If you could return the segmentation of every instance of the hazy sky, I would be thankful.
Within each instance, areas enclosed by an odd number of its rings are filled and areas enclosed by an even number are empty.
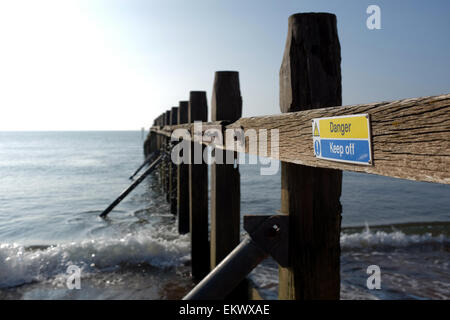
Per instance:
[[[0,130],[138,130],[142,127],[148,128],[156,116],[182,100],[186,100],[190,90],[206,90],[210,102],[214,73],[218,70],[236,70],[240,72],[244,116],[271,114],[279,113],[278,74],[286,38],[288,16],[294,13],[317,11],[336,13],[342,50],[343,104],[364,103],[446,93],[450,92],[450,1],[401,1],[357,0],[336,1],[300,0],[291,1],[233,0],[150,1],[138,0],[73,1],[65,0],[0,0]],[[368,30],[366,26],[366,9],[371,3],[381,7],[381,30]]]

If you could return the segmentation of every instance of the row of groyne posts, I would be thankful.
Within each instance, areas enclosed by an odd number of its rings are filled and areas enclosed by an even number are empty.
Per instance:
[[[342,170],[370,173],[413,180],[450,184],[450,120],[449,95],[341,107],[341,56],[335,15],[327,13],[302,13],[289,16],[287,39],[279,75],[281,115],[242,118],[242,103],[238,71],[219,71],[215,73],[211,102],[211,122],[207,122],[208,118],[207,96],[205,91],[190,91],[188,101],[182,101],[155,119],[144,144],[144,153],[148,163],[159,157],[159,178],[173,214],[177,216],[179,234],[190,233],[192,276],[200,283],[184,298],[189,299],[216,299],[229,298],[256,299],[261,297],[253,283],[246,278],[250,271],[269,255],[279,264],[279,299],[340,299],[340,251]],[[189,163],[175,164],[171,159],[173,148],[182,143],[190,144],[190,150],[201,150],[202,155],[209,144],[214,152],[223,152],[223,158],[236,158],[235,143],[217,143],[205,138],[205,132],[212,127],[223,133],[227,130],[268,130],[267,145],[272,149],[271,158],[281,160],[281,208],[278,213],[244,216],[244,228],[249,235],[241,240],[240,181],[239,165],[223,161],[210,163],[210,211],[208,203],[208,165],[203,159],[194,161],[194,152],[186,156],[193,160]],[[371,122],[372,161],[366,165],[328,161],[315,157],[312,136],[311,121],[315,118],[347,115],[369,114]],[[244,136],[245,147],[242,152],[266,156],[267,150],[249,148],[248,137]],[[196,121],[202,121],[203,140],[196,139],[193,126]],[[189,135],[182,138],[173,134],[178,129],[188,130]],[[274,129],[278,130],[278,141],[272,141],[270,132]]]

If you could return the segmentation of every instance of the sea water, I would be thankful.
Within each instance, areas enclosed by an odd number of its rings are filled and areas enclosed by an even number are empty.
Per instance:
[[[179,299],[194,286],[190,278],[190,244],[188,235],[177,235],[177,218],[170,213],[170,208],[158,182],[158,172],[153,173],[104,219],[97,217],[130,183],[129,177],[143,160],[141,131],[111,132],[0,132],[0,299]],[[449,272],[450,252],[450,186],[388,178],[372,175],[344,172],[341,202],[343,206],[341,242],[341,299],[448,299],[450,295],[450,276]],[[258,165],[240,165],[241,179],[241,214],[275,214],[280,207],[280,173],[270,176],[262,176]],[[277,264],[269,258],[254,270],[251,276],[266,298],[277,298]],[[365,272],[370,265],[379,265],[381,272],[381,290],[369,290],[365,284],[369,275]],[[80,290],[67,288],[68,266],[77,266],[81,273]]]

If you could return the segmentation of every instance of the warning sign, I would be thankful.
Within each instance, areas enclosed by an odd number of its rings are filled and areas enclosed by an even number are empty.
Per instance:
[[[314,128],[313,136],[318,137],[320,136],[317,123],[315,123]]]
[[[318,118],[312,120],[314,152],[316,157],[329,160],[361,164],[368,165],[372,165],[372,159],[370,135],[370,122],[368,114],[359,114],[357,115],[352,115],[336,117]]]

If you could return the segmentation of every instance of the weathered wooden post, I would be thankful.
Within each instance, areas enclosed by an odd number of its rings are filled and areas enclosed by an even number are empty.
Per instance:
[[[178,165],[177,184],[177,198],[178,220],[178,230],[180,234],[185,234],[189,232],[189,168],[188,164],[182,163]],[[178,118],[178,124],[188,123],[188,111],[189,101],[179,101]]]
[[[144,154],[146,159],[151,153],[152,153],[157,150],[155,140],[156,142],[156,134],[150,130],[149,131],[146,140],[144,144]]]
[[[223,164],[211,164],[211,171],[211,269],[220,263],[240,242],[240,178],[239,167],[233,163],[226,163],[227,155],[230,151],[223,152]],[[242,99],[240,91],[239,78],[239,73],[235,71],[217,71],[215,75],[211,104],[212,121],[224,120],[235,121],[241,117],[242,113]],[[242,285],[233,292],[232,296],[242,298],[247,292],[246,286]],[[234,152],[231,151],[232,154],[234,158]]]
[[[208,226],[208,166],[203,160],[203,154],[205,147],[200,143],[193,142],[191,145],[191,162],[189,168],[190,226],[191,248],[191,256],[192,276],[197,279],[200,280],[208,274],[210,270],[210,256]],[[191,91],[189,102],[189,123],[196,121],[207,122],[207,100],[205,91]]]
[[[160,165],[160,169],[161,187],[163,194],[166,192],[167,179],[166,174],[166,161],[162,161]],[[161,143],[161,152],[165,152],[166,148],[166,137],[162,135],[160,135]],[[167,119],[166,112],[164,112],[161,116],[161,126],[163,127],[168,124],[167,123]]]
[[[148,158],[146,157],[152,153],[152,152],[156,151],[156,146],[155,142],[156,138],[156,134],[154,132],[150,131],[147,137],[146,144],[145,157]]]
[[[171,160],[169,156],[164,162],[165,174],[165,189],[164,189],[166,193],[166,201],[170,203],[170,184],[171,186],[170,179],[170,170]],[[171,125],[170,119],[171,117],[171,109],[166,111],[165,116],[165,125]],[[165,151],[168,152],[170,148],[170,137],[164,137],[165,145]]]
[[[159,166],[158,175],[161,188],[163,189],[162,186],[164,185],[163,176],[164,178],[163,169],[163,165],[162,162]],[[163,136],[159,134],[157,135],[158,139],[157,143],[158,149],[161,152],[163,148]],[[158,118],[158,125],[159,127],[163,127],[164,125],[164,114],[161,114]]]
[[[165,114],[165,125],[170,125],[171,109],[170,109],[166,111]]]
[[[170,183],[169,191],[170,195],[170,209],[172,214],[176,215],[177,213],[177,167],[172,161],[170,164],[170,173],[169,171],[170,177],[169,181]],[[178,123],[178,107],[172,107],[171,109],[170,124],[173,125],[177,125]]]
[[[340,201],[342,174],[340,170],[316,168],[288,163],[281,163],[281,177],[282,191],[281,210],[290,215],[289,244],[289,268],[279,268],[279,299],[340,299],[340,239],[341,207]],[[280,70],[280,107],[282,112],[290,112],[341,105],[341,91],[340,48],[335,15],[327,13],[305,13],[290,16],[287,39],[282,64]],[[280,132],[280,139],[283,140],[283,132]]]
[[[149,133],[145,141],[144,142],[143,150],[144,152],[144,156],[146,159],[148,155],[152,152],[151,149],[151,136],[152,132],[149,132]]]

